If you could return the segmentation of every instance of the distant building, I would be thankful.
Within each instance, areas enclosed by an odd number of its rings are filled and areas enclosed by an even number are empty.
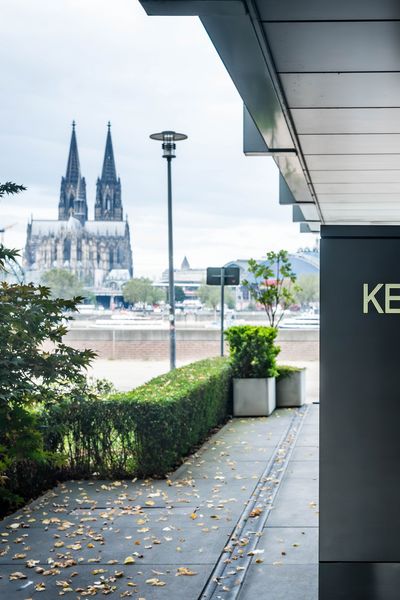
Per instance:
[[[24,264],[27,281],[39,282],[43,273],[54,268],[67,269],[75,274],[90,288],[101,295],[109,296],[133,275],[132,254],[128,221],[124,219],[121,195],[121,180],[117,177],[109,122],[101,177],[97,179],[94,220],[89,220],[85,178],[81,174],[75,127],[73,123],[66,175],[61,180],[60,198],[58,208],[58,220],[31,220],[27,228],[27,238],[24,256]]]
[[[184,294],[187,299],[197,298],[197,291],[200,285],[206,281],[206,268],[192,269],[186,256],[185,256],[182,262],[180,269],[174,269],[174,275],[175,287],[179,287],[183,289]],[[168,288],[168,269],[162,273],[160,282],[156,285],[160,287]]]
[[[320,259],[318,246],[313,249],[305,248],[301,248],[295,253],[290,253],[289,258],[292,268],[297,277],[308,274],[319,275],[320,265]],[[246,280],[250,282],[254,282],[254,275],[248,271],[248,259],[240,259],[227,263],[224,267],[238,267],[240,270],[240,280]],[[236,303],[238,308],[246,308],[250,301],[250,297],[249,290],[243,286],[236,287]],[[258,259],[258,262],[263,262],[267,264],[267,259]]]
[[[186,300],[198,299],[198,290],[200,286],[206,282],[207,268],[191,268],[190,264],[186,256],[185,256],[179,269],[174,269],[174,275],[175,287],[179,287],[183,290]],[[312,274],[319,275],[319,249],[316,247],[312,249],[306,248],[301,248],[295,253],[289,254],[289,259],[293,270],[297,277],[306,274]],[[248,259],[239,259],[225,263],[224,267],[238,267],[240,270],[240,281],[245,279],[251,282],[254,280],[254,276],[248,272]],[[237,306],[241,308],[246,308],[250,300],[248,289],[243,286],[236,286],[236,298]],[[168,268],[162,274],[161,279],[155,285],[158,287],[168,288]],[[261,262],[267,262],[266,260],[258,259]]]

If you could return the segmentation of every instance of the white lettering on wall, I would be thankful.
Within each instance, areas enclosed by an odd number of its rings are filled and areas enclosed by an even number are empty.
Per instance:
[[[389,283],[385,284],[381,283],[376,284],[373,289],[369,290],[369,284],[365,283],[363,285],[363,313],[368,314],[370,310],[375,311],[380,314],[400,314],[400,304],[394,304],[396,303],[400,303],[400,293],[394,293],[395,290],[400,290],[400,283]],[[376,296],[383,287],[384,289],[384,309]]]

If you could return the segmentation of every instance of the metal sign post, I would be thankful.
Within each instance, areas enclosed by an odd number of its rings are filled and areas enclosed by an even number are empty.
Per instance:
[[[207,270],[207,279],[206,281],[207,285],[221,285],[221,329],[220,352],[221,356],[224,356],[224,286],[229,285],[234,286],[239,285],[240,279],[240,269],[237,267],[227,267],[217,268],[209,267]]]

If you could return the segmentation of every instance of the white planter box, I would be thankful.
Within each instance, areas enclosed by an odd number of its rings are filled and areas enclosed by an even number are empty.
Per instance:
[[[305,368],[297,372],[293,372],[289,375],[277,381],[276,386],[276,404],[278,408],[289,407],[295,407],[302,406],[306,401]]]
[[[275,378],[247,379],[241,379],[233,378],[233,407],[234,416],[269,416],[274,410],[276,406]]]

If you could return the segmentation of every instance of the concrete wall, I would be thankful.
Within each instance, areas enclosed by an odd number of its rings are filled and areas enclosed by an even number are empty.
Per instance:
[[[91,348],[99,354],[99,358],[119,360],[123,359],[142,360],[167,360],[169,355],[169,330],[155,329],[127,329],[91,328],[83,329],[74,328],[66,335],[65,342],[77,349]],[[199,359],[219,355],[220,347],[220,332],[215,329],[178,329],[176,333],[177,339],[177,360]],[[278,343],[281,348],[279,362],[286,361],[319,361],[319,330],[279,330]]]

